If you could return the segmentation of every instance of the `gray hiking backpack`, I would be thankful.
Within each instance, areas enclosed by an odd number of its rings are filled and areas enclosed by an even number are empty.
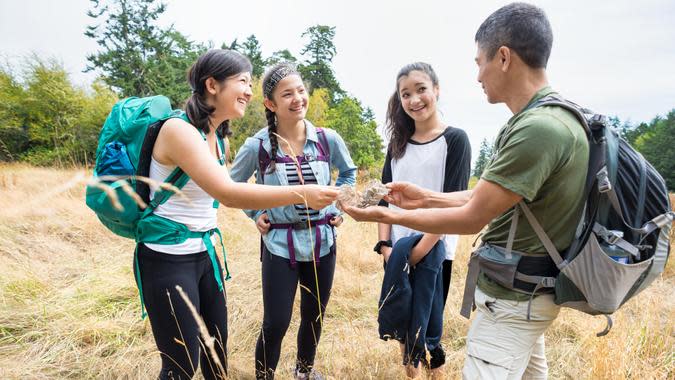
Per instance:
[[[470,314],[475,286],[480,271],[504,287],[531,295],[530,302],[535,295],[543,292],[554,293],[556,304],[594,315],[604,314],[609,324],[598,336],[606,335],[612,325],[611,314],[653,282],[664,270],[669,254],[670,233],[675,213],[671,211],[667,187],[661,175],[609,125],[606,117],[592,112],[553,94],[540,99],[529,107],[560,106],[573,113],[585,128],[589,141],[589,163],[584,192],[586,201],[584,211],[571,244],[565,251],[559,252],[525,203],[521,201],[515,206],[507,246],[503,248],[486,243],[473,253],[470,261],[461,314],[468,318]],[[545,261],[511,249],[515,235],[519,213],[523,213],[549,254]],[[539,275],[531,275],[533,266]],[[524,267],[529,274],[521,273]]]

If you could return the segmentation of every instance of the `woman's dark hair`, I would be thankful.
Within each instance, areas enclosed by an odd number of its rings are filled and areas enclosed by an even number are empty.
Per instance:
[[[389,137],[389,153],[393,159],[401,158],[405,153],[407,142],[411,138],[415,131],[415,127],[414,120],[407,114],[403,108],[399,93],[399,81],[403,76],[407,76],[413,71],[419,71],[428,75],[431,80],[433,85],[437,86],[439,82],[436,74],[431,65],[423,62],[416,62],[404,66],[399,72],[396,79],[396,87],[394,92],[389,101],[386,117],[386,132]]]
[[[248,58],[237,52],[232,50],[216,49],[211,49],[199,57],[196,62],[192,65],[187,74],[189,84],[192,90],[192,94],[185,103],[185,110],[189,119],[194,126],[205,133],[209,133],[210,127],[209,116],[215,111],[214,107],[207,104],[205,93],[206,92],[205,83],[208,78],[213,77],[216,81],[221,82],[230,77],[245,72],[252,72],[252,66]],[[219,136],[223,137],[231,134],[229,127],[229,120],[226,120],[215,129]]]
[[[269,69],[265,74],[262,81],[263,96],[268,100],[272,100],[272,94],[278,83],[284,78],[290,75],[300,75],[295,66],[292,64],[284,62],[276,65]],[[271,161],[268,167],[268,173],[271,173],[275,171],[275,166],[278,149],[277,129],[277,125],[275,112],[271,111],[269,108],[265,107],[265,111],[268,127],[268,131],[271,147],[270,157]]]

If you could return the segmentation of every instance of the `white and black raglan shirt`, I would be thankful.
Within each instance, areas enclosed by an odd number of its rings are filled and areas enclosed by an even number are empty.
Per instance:
[[[382,174],[382,182],[387,183],[395,181],[407,181],[427,189],[440,192],[450,192],[467,190],[470,175],[471,155],[471,148],[467,135],[462,129],[447,127],[443,133],[431,141],[420,143],[412,140],[408,141],[404,155],[398,159],[392,159],[388,149]],[[421,232],[399,225],[392,225],[391,238],[393,244],[400,239]],[[444,235],[442,239],[445,245],[446,253],[446,260],[453,260],[454,258],[458,239],[458,235]],[[383,201],[379,204],[394,209],[398,208]]]

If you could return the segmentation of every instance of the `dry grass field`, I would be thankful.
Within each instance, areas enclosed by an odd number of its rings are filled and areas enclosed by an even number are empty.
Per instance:
[[[160,362],[147,320],[141,321],[139,302],[132,272],[133,243],[108,232],[84,204],[82,183],[63,191],[79,171],[0,165],[0,379],[69,379],[155,378]],[[671,259],[664,275],[647,290],[616,314],[614,327],[608,336],[598,339],[594,334],[604,328],[604,318],[589,316],[565,309],[546,335],[551,379],[675,379],[675,262]],[[378,340],[376,317],[378,296],[382,277],[381,259],[370,250],[376,239],[376,225],[358,224],[349,218],[340,229],[335,285],[326,316],[324,332],[317,357],[317,367],[332,379],[403,379],[397,344]],[[219,210],[219,225],[223,232],[232,278],[226,285],[229,311],[229,347],[231,379],[251,379],[254,347],[262,317],[258,239],[252,222],[239,210]],[[448,352],[447,378],[459,378],[464,356],[465,337],[469,323],[459,316],[458,310],[472,237],[462,237],[446,311],[443,343]],[[285,340],[279,367],[279,379],[289,379],[293,365],[298,317],[294,321]]]

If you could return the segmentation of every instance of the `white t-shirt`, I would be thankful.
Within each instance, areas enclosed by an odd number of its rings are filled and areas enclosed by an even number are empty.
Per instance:
[[[403,157],[396,159],[392,159],[387,155],[383,177],[383,182],[398,181],[404,181],[413,183],[423,188],[439,192],[463,190],[467,188],[470,166],[470,146],[465,133],[460,129],[449,127],[443,133],[433,140],[424,143],[420,143],[410,140],[407,144]],[[454,260],[459,235],[444,235],[441,239],[445,246],[447,260]],[[400,239],[420,232],[401,225],[392,225],[391,239],[394,244]],[[393,209],[399,209],[390,203],[389,207]]]

